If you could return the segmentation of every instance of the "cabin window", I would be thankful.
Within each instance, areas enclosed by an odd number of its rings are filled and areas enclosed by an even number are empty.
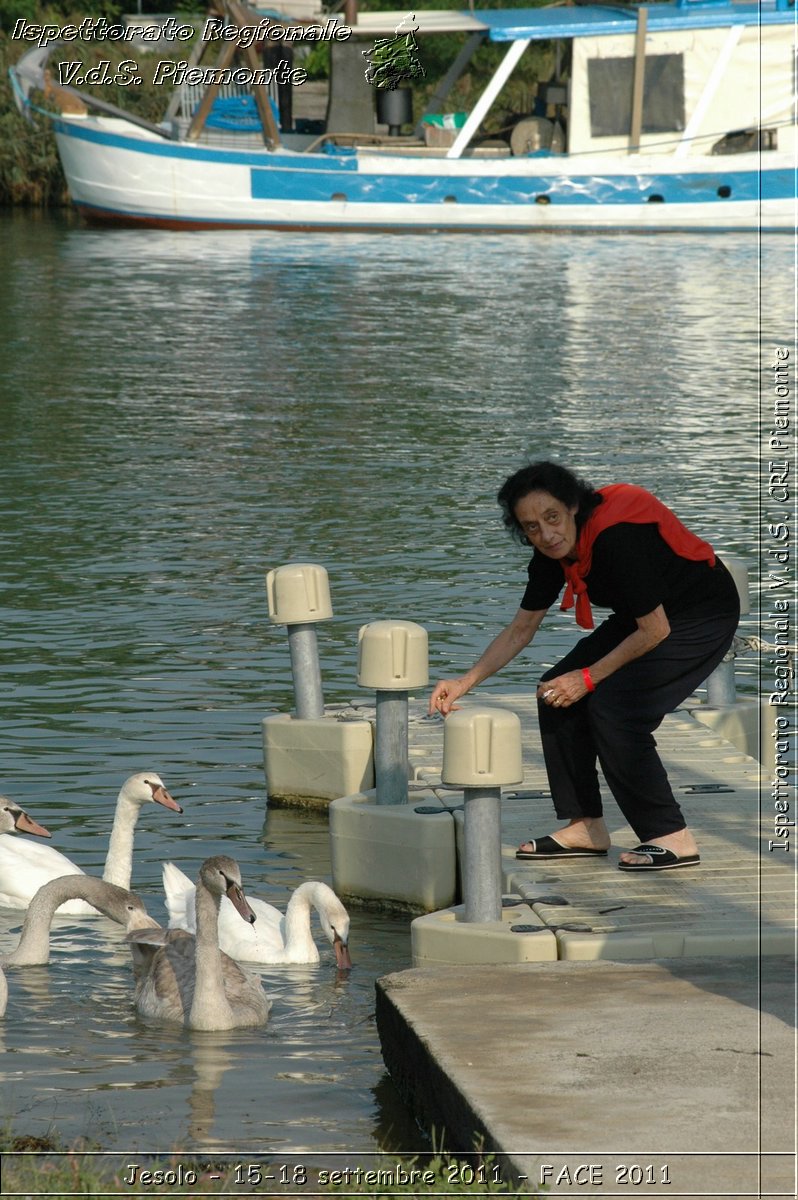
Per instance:
[[[591,135],[595,137],[606,136],[623,136],[630,132],[635,59],[632,56],[588,60],[588,71]],[[641,133],[663,133],[683,130],[685,125],[684,108],[684,67],[682,54],[646,55]]]

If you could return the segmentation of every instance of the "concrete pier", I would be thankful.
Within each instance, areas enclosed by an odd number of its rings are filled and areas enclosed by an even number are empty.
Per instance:
[[[591,1196],[750,1197],[795,1196],[794,965],[789,958],[669,959],[647,963],[569,962],[413,969],[382,978],[377,985],[377,1020],[384,1060],[404,1101],[449,1152],[482,1149],[526,1196]]]

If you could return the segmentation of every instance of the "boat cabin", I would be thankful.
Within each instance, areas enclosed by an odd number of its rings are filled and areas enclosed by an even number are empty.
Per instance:
[[[793,3],[737,3],[726,0],[676,0],[672,3],[607,6],[584,4],[524,9],[458,11],[358,12],[350,5],[352,38],[331,37],[329,32],[343,17],[269,18],[276,24],[303,24],[314,38],[323,27],[331,44],[331,77],[324,119],[309,121],[292,115],[302,110],[302,81],[269,86],[275,123],[265,132],[270,143],[297,150],[333,145],[389,150],[393,154],[497,155],[642,153],[687,156],[794,148],[795,47],[786,27],[795,19]],[[420,118],[413,122],[412,78],[401,78],[398,87],[381,89],[367,75],[373,50],[409,34],[423,74],[424,37],[438,33],[463,33],[463,47]],[[533,108],[501,139],[483,137],[483,122],[532,42],[552,43],[557,67],[553,78],[539,81]],[[448,96],[480,45],[487,40],[508,47],[492,80],[469,114],[446,114]],[[183,90],[184,136],[199,92]],[[193,136],[215,141],[214,123],[195,122]],[[254,10],[227,3],[240,21]]]

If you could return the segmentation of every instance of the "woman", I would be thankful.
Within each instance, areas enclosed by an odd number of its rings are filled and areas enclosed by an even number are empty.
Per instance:
[[[686,529],[666,506],[644,489],[622,483],[596,489],[559,464],[538,461],[508,477],[497,495],[506,528],[535,551],[528,570],[528,583],[518,612],[465,675],[436,684],[429,708],[448,715],[460,697],[504,666],[532,641],[546,613],[566,584],[562,610],[575,606],[578,625],[593,630],[592,603],[612,610],[610,615],[543,676],[537,690],[541,738],[555,813],[569,823],[551,834],[521,844],[518,859],[605,856],[611,840],[602,815],[597,762],[618,805],[641,844],[621,855],[619,867],[627,871],[667,870],[699,864],[699,851],[669,784],[652,735],[666,714],[674,709],[704,681],[729,650],[739,619],[739,598],[734,580],[708,544]]]

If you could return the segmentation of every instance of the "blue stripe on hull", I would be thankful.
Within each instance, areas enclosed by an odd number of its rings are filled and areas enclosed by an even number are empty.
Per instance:
[[[594,176],[487,176],[340,175],[336,172],[306,175],[299,171],[286,172],[266,167],[251,170],[251,195],[254,200],[281,202],[329,202],[334,196],[350,203],[383,204],[415,204],[522,205],[535,202],[563,205],[609,205],[649,202],[718,204],[726,200],[750,201],[792,198],[794,191],[794,173],[787,169],[761,172],[730,172],[717,175],[703,172],[638,176]]]

